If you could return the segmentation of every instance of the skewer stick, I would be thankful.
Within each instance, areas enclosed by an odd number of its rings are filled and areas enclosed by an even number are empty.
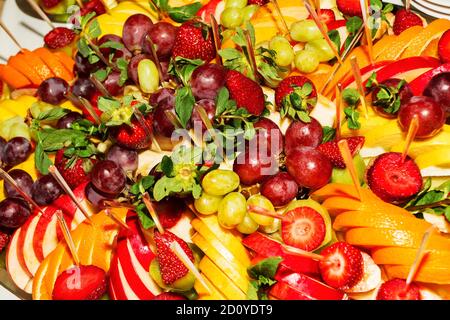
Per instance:
[[[159,232],[162,234],[164,233],[164,228],[163,228],[156,212],[151,202],[150,196],[149,195],[147,191],[143,196],[143,201],[151,216]]]
[[[368,49],[369,59],[372,66],[374,64],[373,51],[373,46],[372,31],[369,25],[368,16],[369,18],[369,5],[367,0],[360,0],[360,4],[362,12],[364,29],[367,42],[368,46]]]
[[[313,9],[311,4],[308,0],[304,0],[305,7],[308,11],[310,15],[313,19],[326,41],[332,50],[340,65],[344,64],[343,63],[343,62],[337,48],[336,48],[334,44],[329,37],[327,32],[326,31],[322,22],[318,16],[316,11]]]
[[[134,114],[136,118],[140,124],[144,129],[147,135],[148,139],[151,139],[153,145],[154,142],[158,150],[161,151],[161,149],[153,134],[151,129],[148,124],[145,120],[144,116],[140,110],[134,105],[133,106],[134,110]]]
[[[248,30],[244,30],[245,37],[247,46],[248,54],[250,58],[250,63],[255,81],[258,81],[258,70],[252,42],[249,31]]]
[[[76,0],[76,2],[80,9],[84,7],[84,5],[82,1],[83,0]]]
[[[95,87],[99,90],[102,95],[103,96],[108,98],[112,98],[111,94],[109,92],[105,87],[98,79],[95,75],[96,74],[91,74],[90,77],[90,79],[93,83]]]
[[[363,108],[364,114],[366,119],[368,119],[368,110],[367,103],[365,97],[365,91],[362,80],[361,72],[355,55],[350,60],[354,78],[357,85],[357,88],[361,98],[360,100]]]
[[[417,133],[419,125],[419,121],[417,115],[414,115],[414,116],[410,123],[407,134],[405,144],[405,146],[402,153],[402,162],[404,162],[408,154],[411,144],[415,137]]]
[[[159,78],[159,85],[161,86],[163,82],[164,75],[162,71],[161,64],[158,56],[157,55],[154,43],[148,33],[145,38],[145,40],[149,42],[151,50],[151,53],[158,72]]]
[[[131,231],[131,228],[124,222],[120,219],[114,211],[109,208],[108,208],[104,210],[106,214],[107,215],[116,223],[120,226],[126,230]]]
[[[58,223],[60,224],[66,244],[67,244],[73,259],[75,263],[75,265],[79,266],[80,264],[80,260],[78,256],[74,242],[72,237],[70,233],[70,231],[61,211],[62,210],[58,210],[55,214],[57,215]]]
[[[277,242],[281,244],[282,248],[289,253],[290,253],[304,257],[309,258],[316,261],[321,261],[325,259],[324,256],[307,251],[291,246],[284,244],[278,241]]]
[[[190,271],[209,293],[210,294],[212,294],[212,291],[201,274],[200,273],[191,260],[184,251],[181,247],[178,242],[174,241],[170,244],[170,248],[186,267]]]
[[[338,142],[338,147],[339,149],[347,169],[349,172],[355,188],[358,194],[358,197],[361,202],[362,200],[362,194],[361,189],[360,182],[357,175],[356,170],[348,144],[347,140],[343,139]]]
[[[416,274],[427,252],[426,250],[430,237],[435,230],[435,226],[433,224],[424,234],[421,243],[418,250],[414,261],[409,271],[406,281],[406,286],[405,291],[407,291],[409,286],[413,281]]]
[[[410,9],[411,5],[411,1],[409,0],[405,0],[405,8],[408,12]]]
[[[9,28],[5,25],[3,21],[0,20],[0,25],[2,29],[6,32],[10,39],[11,39],[21,52],[25,50],[24,49],[20,44],[17,39],[13,34]]]
[[[270,217],[281,220],[289,220],[290,222],[290,219],[278,214],[275,212],[269,210],[262,207],[257,206],[253,205],[249,205],[248,207],[247,205],[247,211],[257,214]]]
[[[290,39],[291,39],[290,36],[289,28],[283,15],[277,0],[270,0],[271,2],[274,6],[280,19],[282,21],[284,32],[282,33]]]
[[[46,14],[41,8],[35,0],[27,0],[28,3],[39,16],[49,25],[51,29],[55,29],[55,26]]]
[[[50,174],[54,177],[57,182],[66,193],[71,199],[82,213],[88,221],[92,223],[92,220],[89,214],[86,210],[81,204],[78,200],[69,186],[57,168],[53,165],[52,164],[49,168],[49,170]]]
[[[219,32],[218,24],[216,19],[214,15],[211,12],[210,17],[212,30],[215,48],[216,50],[216,63],[222,66],[223,64],[222,59],[219,53],[219,52],[221,48],[221,42]]]
[[[336,139],[340,139],[341,135],[342,112],[342,98],[341,85],[339,82],[338,85],[336,87],[336,94],[335,92],[336,98]]]
[[[85,107],[88,112],[91,116],[96,124],[99,125],[101,124],[101,121],[98,115],[95,111],[93,107],[90,102],[86,99],[82,97],[77,97],[70,92],[67,95],[67,97],[71,100],[79,103],[84,107]]]

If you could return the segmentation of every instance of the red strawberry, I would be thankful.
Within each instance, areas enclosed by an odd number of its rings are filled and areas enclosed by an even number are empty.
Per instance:
[[[111,130],[112,137],[115,139],[116,143],[123,147],[137,150],[146,148],[150,147],[152,141],[150,136],[152,133],[152,123],[153,119],[151,114],[144,117],[146,123],[146,127],[137,119],[133,117],[130,125],[126,124],[121,124],[120,126],[114,127]]]
[[[189,271],[186,267],[170,248],[171,244],[175,241],[180,245],[183,250],[188,256],[193,263],[194,261],[194,257],[192,252],[187,243],[169,231],[166,231],[162,234],[155,230],[154,235],[154,240],[156,245],[157,251],[157,257],[159,264],[162,279],[165,284],[169,285],[181,278],[185,276]]]
[[[402,153],[390,152],[381,155],[376,158],[368,170],[366,174],[367,181],[370,188],[376,195],[386,202],[395,203],[401,203],[406,201],[419,192],[422,187],[422,178],[420,170],[416,163],[409,156],[402,162]]]
[[[333,30],[346,26],[346,22],[348,22],[344,19],[340,19],[342,20],[336,20],[331,22],[327,24],[328,30]]]
[[[396,278],[388,281],[382,284],[377,294],[377,300],[421,300],[421,297],[419,287],[412,282],[407,288],[406,284],[406,280]]]
[[[84,6],[80,11],[81,16],[83,16],[91,12],[95,12],[97,14],[95,15],[100,15],[106,13],[106,10],[101,0],[92,0],[84,4]]]
[[[338,141],[333,141],[327,142],[318,146],[317,149],[329,159],[335,167],[340,168],[344,168],[346,167],[338,146]],[[348,143],[349,149],[353,157],[357,154],[364,144],[365,140],[364,136],[356,136],[354,137],[344,138]]]
[[[405,9],[401,9],[396,12],[394,23],[393,26],[393,30],[395,35],[399,35],[404,31],[409,28],[415,26],[423,26],[423,22],[421,18],[417,15],[411,11]]]
[[[334,288],[343,290],[351,288],[355,285],[362,279],[364,272],[364,266],[363,257],[360,251],[346,242],[337,242],[323,250],[321,253],[325,258],[319,262],[319,267],[323,281]]]
[[[252,5],[255,4],[261,6],[262,6],[268,3],[270,1],[268,0],[248,0],[248,5]]]
[[[308,78],[304,76],[290,76],[281,81],[275,91],[275,102],[277,107],[280,108],[282,115],[286,114],[295,119],[297,118],[301,120],[305,118],[313,108],[316,103],[317,93],[316,89],[312,81]]]
[[[281,227],[281,232],[283,240],[286,244],[308,251],[312,251],[318,248],[322,243],[326,234],[326,226],[323,217],[314,209],[304,206],[306,207],[298,207],[287,212],[284,216]]]
[[[62,0],[41,0],[41,2],[42,6],[46,9],[50,9],[58,5]]]
[[[335,14],[333,10],[331,9],[319,9],[317,12],[319,19],[328,26],[328,25],[336,20]],[[312,19],[311,15],[310,17],[309,15],[308,19]]]
[[[178,29],[172,53],[172,57],[176,57],[178,56],[190,59],[200,59],[208,62],[215,58],[216,52],[211,29],[206,25],[200,22],[194,22],[190,21],[181,25]]]
[[[46,46],[51,49],[59,49],[64,47],[70,44],[75,40],[76,35],[73,30],[63,27],[56,27],[56,28],[52,30],[48,33],[45,35],[44,40]]]
[[[64,156],[65,149],[61,149],[56,153],[55,160],[55,165],[63,177],[72,189],[76,188],[77,186],[90,180],[90,173],[94,164],[96,160],[88,158],[81,158],[75,155],[73,159]]]
[[[357,16],[362,17],[362,12],[360,2],[359,0],[337,0],[336,3],[339,10],[341,12],[346,16]]]
[[[449,29],[442,35],[438,43],[438,54],[440,58],[443,63],[447,63],[450,62],[450,29]]]
[[[91,265],[86,266],[84,265],[79,265],[64,271],[58,276],[55,282],[52,297],[53,295],[53,300],[97,300],[103,296],[107,289],[107,280],[105,271],[95,266]]]
[[[251,114],[256,115],[260,115],[264,111],[265,107],[265,100],[263,91],[259,84],[237,71],[233,70],[228,70],[226,77],[226,81],[225,85],[229,91],[231,99],[235,100],[238,107],[244,108]]]
[[[0,253],[2,252],[4,248],[8,245],[10,238],[10,236],[8,234],[1,231],[0,232]]]
[[[164,292],[154,297],[152,300],[187,300],[183,295],[171,292]]]

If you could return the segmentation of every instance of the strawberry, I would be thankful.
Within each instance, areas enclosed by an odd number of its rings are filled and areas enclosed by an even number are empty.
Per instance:
[[[145,121],[145,124],[140,122],[137,118],[133,117],[129,125],[125,123],[118,126],[112,128],[111,133],[117,144],[124,147],[137,150],[146,148],[150,147],[151,143],[152,125],[152,115],[150,114],[144,117]]]
[[[229,70],[226,75],[226,80],[225,85],[229,91],[231,99],[235,100],[238,108],[244,108],[251,114],[259,116],[264,111],[265,107],[265,100],[263,91],[259,84],[237,71],[233,70]]]
[[[416,14],[409,10],[403,9],[399,9],[396,14],[393,26],[393,30],[395,35],[399,35],[404,31],[409,28],[415,26],[423,26],[423,22],[421,18]]]
[[[337,0],[336,3],[339,10],[339,11],[343,13],[343,15],[351,17],[353,16],[357,16],[362,17],[362,12],[360,2],[359,0]]]
[[[331,9],[319,9],[317,12],[318,16],[320,20],[321,21],[328,26],[328,25],[336,20],[335,14],[333,10]],[[309,15],[308,19],[312,19],[311,15],[310,17]]]
[[[58,276],[55,282],[52,295],[54,300],[98,300],[104,295],[107,289],[107,280],[105,271],[98,267],[91,265],[80,265],[66,270]]]
[[[87,14],[91,12],[95,12],[97,14],[95,15],[100,15],[106,13],[106,9],[101,0],[91,0],[84,4],[83,8],[80,11],[81,16],[85,16]]]
[[[286,244],[308,251],[312,251],[318,248],[322,243],[326,234],[326,226],[323,217],[314,209],[304,206],[306,207],[298,207],[287,212],[284,216],[281,227],[281,232],[283,240]]]
[[[78,157],[77,155],[72,155],[72,157],[68,158],[64,155],[65,149],[61,149],[56,153],[55,160],[55,166],[72,189],[76,188],[77,186],[90,180],[90,173],[94,164],[95,164],[95,159],[85,158]]]
[[[308,115],[316,103],[317,97],[317,91],[312,81],[304,76],[290,76],[281,81],[275,91],[275,102],[277,107],[280,108],[281,116],[288,115],[295,120],[297,118],[305,122],[309,122],[310,120]]]
[[[395,278],[388,281],[382,284],[379,289],[377,295],[376,299],[379,300],[421,300],[421,297],[419,287],[413,283],[412,283],[407,287],[406,281],[402,279]]]
[[[268,3],[270,1],[268,0],[248,0],[247,4],[250,5],[256,4],[257,5],[262,6]]]
[[[46,9],[50,9],[58,5],[62,0],[41,0],[41,2],[42,6]]]
[[[449,29],[442,35],[438,43],[438,53],[440,60],[441,58],[442,63],[446,63],[450,62],[450,29]]]
[[[346,22],[348,22],[344,19],[340,19],[342,20],[338,20],[332,21],[327,24],[328,30],[334,30],[339,28],[344,27],[346,26]]]
[[[55,28],[45,35],[44,40],[46,46],[51,49],[60,49],[72,43],[75,39],[76,35],[73,30],[63,27],[57,27]]]
[[[164,292],[154,297],[152,300],[187,300],[183,295],[171,292]]]
[[[174,58],[179,56],[190,59],[200,59],[208,62],[215,58],[216,52],[211,29],[206,25],[200,22],[189,21],[182,24],[178,29],[172,53],[172,57]]]
[[[8,245],[10,238],[9,234],[5,233],[1,231],[0,232],[0,253],[2,252],[4,248]]]
[[[360,251],[346,242],[337,242],[323,250],[321,253],[323,255],[324,259],[319,262],[319,267],[323,281],[333,287],[338,289],[345,290],[351,288],[355,285],[362,279],[364,272],[364,266],[363,257]]]
[[[403,203],[412,197],[420,191],[422,187],[422,178],[420,170],[416,163],[408,156],[403,162],[401,153],[389,152],[390,153],[385,153],[377,157],[369,168],[366,174],[367,183],[372,191],[383,200],[390,203]]]
[[[338,146],[338,141],[330,141],[322,144],[317,147],[318,152],[319,151],[329,159],[335,167],[340,168],[345,168],[346,166],[343,159]],[[364,144],[365,140],[364,136],[356,136],[354,137],[344,138],[348,143],[349,149],[353,157],[357,154]]]
[[[170,246],[175,240],[180,245],[184,252],[185,252],[192,262],[194,262],[194,257],[192,252],[187,243],[169,231],[166,231],[162,234],[155,230],[154,235],[154,240],[156,245],[157,253],[157,257],[159,264],[162,279],[165,284],[169,285],[173,283],[177,280],[185,276],[189,271],[186,267],[182,262],[170,248]]]

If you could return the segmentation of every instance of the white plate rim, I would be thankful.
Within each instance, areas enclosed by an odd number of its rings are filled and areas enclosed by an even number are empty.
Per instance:
[[[450,6],[441,6],[433,3],[427,0],[411,0],[411,3],[415,2],[423,6],[432,10],[439,11],[448,12],[450,13]],[[450,19],[450,14],[449,16]]]
[[[428,8],[416,2],[411,1],[411,5],[417,9],[417,10],[422,12],[428,15],[433,17],[438,18],[450,19],[449,14],[444,14],[435,10]]]

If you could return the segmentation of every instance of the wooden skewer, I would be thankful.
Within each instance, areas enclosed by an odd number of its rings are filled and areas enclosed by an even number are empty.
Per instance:
[[[55,29],[55,26],[46,14],[41,8],[35,0],[27,0],[28,3],[39,16],[49,25],[51,29]]]
[[[321,261],[325,259],[324,256],[307,251],[291,246],[284,244],[278,241],[277,242],[281,244],[282,248],[286,251],[290,253],[308,258],[309,258],[316,261]]]
[[[73,93],[69,91],[66,95],[67,99],[68,99],[74,103],[76,103],[80,104],[84,107],[85,107],[88,112],[91,116],[96,124],[99,125],[101,124],[101,121],[99,117],[95,111],[94,111],[93,107],[88,100],[82,97],[78,97],[73,94]]]
[[[253,205],[249,205],[248,207],[247,205],[247,211],[257,214],[270,217],[284,221],[290,221],[290,219],[278,214],[275,212],[269,210],[262,207],[257,206]]]
[[[284,32],[282,33],[290,39],[291,39],[290,35],[289,28],[283,15],[277,0],[270,0],[271,2],[274,6],[280,19],[282,21]]]
[[[342,156],[347,169],[349,172],[355,188],[358,194],[358,197],[361,202],[362,200],[362,193],[360,183],[353,160],[348,144],[347,139],[343,139],[338,142],[338,147]]]
[[[363,109],[364,114],[366,119],[368,119],[368,110],[367,103],[365,97],[365,90],[363,85],[361,73],[357,60],[356,56],[354,56],[350,59],[351,63],[352,70],[357,86],[357,88],[361,98],[360,99]]]
[[[156,212],[151,202],[151,200],[149,194],[146,192],[143,196],[143,201],[151,216],[159,232],[162,234],[164,233],[164,228],[163,228]]]
[[[258,70],[252,42],[249,31],[248,30],[244,30],[248,52],[250,59],[250,63],[255,81],[258,81]]]
[[[5,171],[1,168],[0,169],[0,173],[1,179],[2,177],[5,182],[7,182],[12,185],[15,190],[28,202],[36,209],[42,214],[44,214],[42,210],[38,204],[26,193],[25,193],[23,189],[21,189],[13,178]]]
[[[407,134],[405,144],[405,146],[402,153],[402,162],[404,162],[408,154],[411,144],[415,137],[417,133],[419,125],[419,121],[417,115],[414,115],[414,116],[410,123]]]
[[[204,287],[209,293],[209,294],[213,294],[211,289],[208,285],[203,277],[190,259],[181,247],[178,242],[174,241],[170,244],[170,248],[175,254],[189,270]]]
[[[54,177],[57,182],[66,193],[71,199],[82,213],[88,221],[92,223],[92,220],[89,214],[86,210],[81,204],[78,200],[69,186],[57,168],[53,165],[52,164],[49,168],[49,170],[50,174]]]
[[[4,22],[0,20],[0,25],[2,29],[6,32],[10,39],[11,39],[21,52],[25,51],[24,50],[24,49],[20,44],[11,31],[4,23]]]
[[[55,214],[57,215],[58,223],[59,223],[62,230],[65,241],[67,244],[71,253],[73,259],[75,263],[75,265],[79,266],[80,264],[80,260],[78,256],[74,242],[67,224],[65,220],[61,211],[62,210],[58,210]]]
[[[368,16],[369,18],[369,5],[367,0],[360,0],[360,3],[362,12],[364,29],[367,42],[368,46],[368,50],[369,58],[371,65],[374,65],[373,48],[372,30],[369,26]]]
[[[410,9],[411,5],[411,1],[409,0],[405,0],[405,8],[408,12]]]
[[[215,48],[216,50],[216,63],[220,65],[223,65],[222,59],[219,53],[219,52],[221,48],[221,42],[219,32],[218,23],[214,15],[211,12],[210,17],[212,30]]]
[[[95,75],[96,74],[90,74],[90,79],[94,85],[99,91],[102,95],[103,96],[108,98],[112,98],[112,96],[102,83],[101,83]]]
[[[83,2],[81,1],[83,0],[76,0],[77,3],[80,8],[83,8],[84,6]]]
[[[105,213],[115,222],[120,226],[126,230],[131,231],[131,228],[117,216],[117,214],[110,208],[106,208],[108,209],[104,209]]]
[[[311,4],[308,0],[304,0],[305,7],[308,11],[310,15],[313,19],[326,41],[332,50],[340,65],[344,64],[343,63],[343,62],[337,48],[336,48],[334,44],[329,37],[327,32],[326,31],[322,22],[318,16],[316,11],[313,9]]]
[[[335,90],[337,91],[335,92],[336,98],[336,139],[340,139],[341,135],[342,114],[342,96],[341,85],[339,82]]]
[[[409,271],[406,281],[407,287],[406,285],[405,292],[407,291],[409,286],[413,281],[416,274],[427,252],[426,250],[430,237],[435,230],[435,226],[433,224],[424,234],[421,243],[418,250],[414,261]]]

